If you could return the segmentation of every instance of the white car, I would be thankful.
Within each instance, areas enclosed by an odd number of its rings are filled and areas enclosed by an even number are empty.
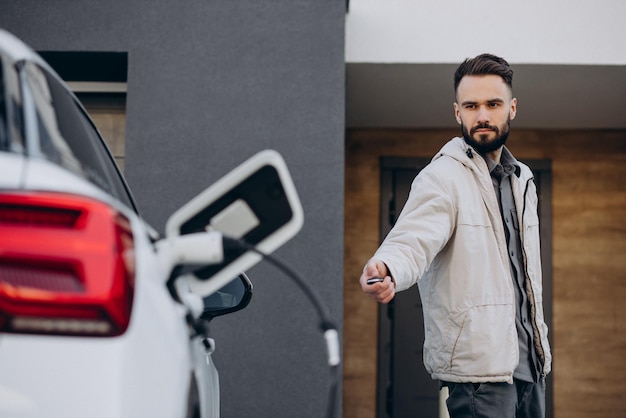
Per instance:
[[[212,317],[244,308],[250,299],[251,284],[242,273],[261,258],[242,249],[228,250],[223,247],[223,234],[232,232],[235,238],[252,238],[252,244],[269,253],[293,236],[302,225],[302,214],[294,188],[278,154],[270,151],[251,159],[176,212],[168,222],[166,235],[162,238],[140,217],[128,188],[106,146],[80,103],[55,73],[37,54],[8,32],[0,31],[0,417],[95,418],[182,417],[219,418],[219,379],[210,355],[215,348],[205,326]],[[248,201],[259,197],[243,189],[246,181],[269,169],[275,181],[269,197],[259,206]],[[273,208],[277,195],[284,207],[283,219],[269,224],[258,210]],[[258,180],[250,185],[258,191]]]

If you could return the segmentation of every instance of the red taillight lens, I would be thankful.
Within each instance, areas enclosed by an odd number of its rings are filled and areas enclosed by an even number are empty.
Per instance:
[[[114,336],[124,333],[129,324],[134,288],[134,245],[129,220],[104,203],[74,195],[34,193],[30,194],[0,194],[0,332],[102,336]]]

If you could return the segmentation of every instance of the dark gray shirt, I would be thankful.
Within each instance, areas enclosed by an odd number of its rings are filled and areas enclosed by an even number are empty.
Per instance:
[[[518,336],[520,356],[520,361],[514,373],[514,377],[523,381],[536,382],[539,376],[537,357],[534,347],[532,327],[530,313],[530,306],[525,288],[526,277],[520,235],[520,227],[511,186],[511,176],[520,176],[520,166],[507,148],[503,147],[500,163],[496,163],[489,158],[485,157],[491,175],[494,188],[499,203],[506,236],[511,271],[515,292],[516,316],[516,325]]]

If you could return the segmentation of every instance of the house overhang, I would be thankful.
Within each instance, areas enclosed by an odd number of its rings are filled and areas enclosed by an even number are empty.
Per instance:
[[[548,129],[626,129],[626,118],[621,105],[626,94],[626,66],[612,65],[558,65],[516,64],[513,84],[514,94],[518,101],[518,112],[512,126],[523,128]],[[346,73],[346,128],[401,128],[408,129],[431,128],[458,128],[453,115],[453,74],[458,64],[392,64],[348,63]]]

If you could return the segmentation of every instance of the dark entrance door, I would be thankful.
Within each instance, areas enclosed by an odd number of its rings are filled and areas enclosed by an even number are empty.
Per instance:
[[[422,357],[424,335],[422,309],[417,286],[398,294],[390,304],[379,306],[379,317],[377,418],[440,418],[440,404],[438,382],[432,380],[423,367]],[[430,159],[397,157],[383,157],[381,161],[381,214],[380,231],[381,241],[390,230],[406,201],[412,181],[419,171],[429,163]],[[525,161],[533,170],[539,194],[539,215],[541,223],[542,256],[544,288],[544,306],[547,324],[550,329],[552,324],[551,231],[551,170],[549,161]],[[546,418],[552,418],[552,378],[548,377],[548,385]]]

